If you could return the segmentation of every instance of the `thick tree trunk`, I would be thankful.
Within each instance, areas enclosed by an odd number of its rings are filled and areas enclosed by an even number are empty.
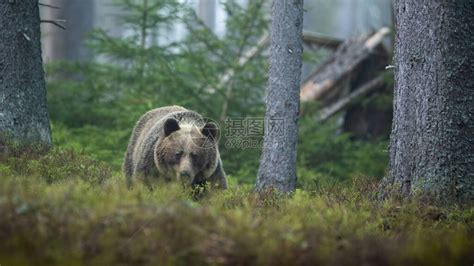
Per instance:
[[[263,149],[256,187],[258,191],[272,187],[284,192],[290,192],[294,190],[296,185],[296,155],[297,133],[297,123],[299,111],[299,92],[301,73],[303,6],[303,0],[286,0],[282,1],[273,1],[271,12],[272,19],[271,28],[271,44],[270,59],[269,80],[266,104],[265,131]]]
[[[390,181],[401,189],[403,195],[408,196],[420,193],[444,202],[467,201],[474,200],[474,35],[474,2],[469,0],[442,1],[438,0],[395,0],[396,9],[397,29],[395,59],[395,79],[394,119],[392,129],[390,151]]]
[[[41,53],[40,34],[40,20],[37,0],[17,0],[13,1],[0,1],[0,128],[0,134],[6,134],[18,139],[51,144],[51,135],[46,102],[46,92]]]

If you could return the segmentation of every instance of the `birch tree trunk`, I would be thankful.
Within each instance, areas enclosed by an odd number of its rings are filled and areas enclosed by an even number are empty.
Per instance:
[[[395,79],[394,119],[392,129],[390,149],[390,181],[406,196],[420,193],[444,202],[467,201],[474,201],[474,33],[474,2],[467,0],[444,1],[440,0],[395,0],[397,27],[395,62]]]
[[[296,184],[296,164],[297,124],[299,109],[299,93],[301,73],[303,6],[303,0],[276,0],[272,2],[271,15],[272,20],[270,29],[271,39],[269,81],[266,102],[265,131],[263,148],[256,186],[257,190],[263,190],[267,188],[274,188],[284,192],[294,191]]]
[[[25,140],[51,144],[51,135],[46,100],[46,92],[41,53],[40,34],[40,20],[37,0],[12,0],[10,1],[0,1],[0,128],[0,134],[7,134],[18,140]]]

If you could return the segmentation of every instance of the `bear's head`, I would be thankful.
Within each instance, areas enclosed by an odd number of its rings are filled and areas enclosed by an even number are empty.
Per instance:
[[[180,125],[176,119],[172,118],[168,118],[165,122],[163,128],[163,137],[158,142],[155,149],[154,161],[159,173],[164,176],[167,180],[176,180],[187,186],[193,186],[204,183],[215,170],[217,166],[218,151],[217,144],[218,128],[215,123],[209,122],[204,124]]]

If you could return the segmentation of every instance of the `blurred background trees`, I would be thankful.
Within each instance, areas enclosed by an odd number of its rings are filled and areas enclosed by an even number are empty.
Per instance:
[[[254,183],[257,172],[263,134],[251,136],[250,140],[233,135],[236,126],[248,131],[246,118],[264,118],[264,96],[267,77],[269,1],[217,1],[213,0],[173,1],[150,0],[62,1],[42,1],[61,9],[42,7],[42,19],[65,19],[65,31],[49,24],[43,24],[43,56],[47,64],[48,99],[53,129],[53,140],[56,145],[73,148],[108,162],[119,170],[130,132],[139,116],[149,109],[165,105],[178,104],[198,111],[204,115],[219,121],[222,130],[221,149],[225,167],[233,182]],[[388,157],[387,151],[388,131],[375,135],[365,132],[356,134],[343,126],[350,107],[324,122],[316,122],[321,102],[311,101],[303,105],[301,110],[298,155],[299,186],[311,186],[322,180],[331,182],[348,180],[355,175],[366,175],[381,178],[385,173]],[[344,0],[332,1],[316,0],[305,2],[304,30],[326,38],[331,37],[341,44],[345,40],[374,32],[383,26],[392,27],[390,1],[366,1]],[[334,52],[334,48],[305,42],[304,64],[302,77],[303,81]],[[391,113],[391,76],[386,76],[386,89],[375,91],[351,103],[350,108],[374,106],[385,112]],[[385,38],[386,50],[391,50],[391,39]],[[382,117],[388,124],[392,117]]]

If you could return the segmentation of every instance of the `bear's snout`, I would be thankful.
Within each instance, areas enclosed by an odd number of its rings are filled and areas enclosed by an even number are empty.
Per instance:
[[[179,179],[182,183],[186,185],[186,186],[191,185],[195,182],[194,177],[189,171],[184,170],[179,173]]]
[[[188,171],[181,171],[180,173],[180,177],[183,178],[190,178],[191,176],[190,172]]]

